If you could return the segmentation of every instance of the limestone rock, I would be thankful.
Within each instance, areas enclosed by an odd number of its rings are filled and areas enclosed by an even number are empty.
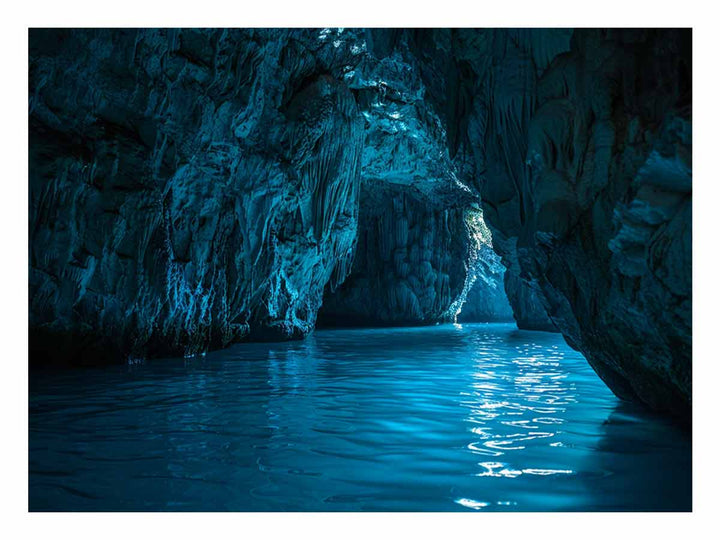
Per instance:
[[[312,329],[326,282],[342,280],[349,270],[357,225],[360,160],[364,136],[362,121],[355,99],[342,77],[354,57],[311,31],[263,30],[32,30],[30,37],[30,302],[31,357],[47,361],[102,362],[136,356],[187,355],[226,345],[248,335],[260,338],[303,336]]]

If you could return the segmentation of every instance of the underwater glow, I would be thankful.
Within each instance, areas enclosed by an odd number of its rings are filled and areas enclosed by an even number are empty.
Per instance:
[[[319,331],[303,342],[240,345],[193,359],[162,360],[102,369],[39,371],[32,377],[30,399],[30,509],[35,510],[402,510],[425,511],[604,510],[687,510],[690,506],[690,441],[683,432],[634,406],[621,404],[598,378],[580,354],[570,349],[558,334],[519,331],[511,324],[449,324],[433,327]]]

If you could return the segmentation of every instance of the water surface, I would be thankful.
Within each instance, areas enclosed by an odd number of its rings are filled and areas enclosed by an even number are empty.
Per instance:
[[[519,331],[511,324],[465,324],[410,328],[319,331],[303,342],[240,345],[202,357],[104,368],[33,372],[30,389],[30,510],[441,511],[690,510],[690,437],[662,419],[616,399],[582,358],[556,334]]]

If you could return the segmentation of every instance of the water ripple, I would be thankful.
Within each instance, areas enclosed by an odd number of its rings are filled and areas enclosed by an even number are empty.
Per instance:
[[[517,331],[513,325],[466,325],[320,332],[303,342],[240,345],[202,358],[155,361],[131,366],[32,373],[30,391],[30,509],[38,510],[468,510],[472,511],[682,509],[689,508],[690,441],[665,422],[617,401],[578,353],[568,348],[559,335]]]

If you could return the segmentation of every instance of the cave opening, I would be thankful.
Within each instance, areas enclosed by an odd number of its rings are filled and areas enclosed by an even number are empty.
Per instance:
[[[514,322],[513,311],[505,291],[505,268],[492,246],[492,234],[484,222],[481,206],[474,204],[465,209],[461,219],[453,222],[456,228],[447,230],[447,235],[466,239],[466,243],[453,245],[434,226],[428,227],[429,211],[408,210],[411,198],[395,191],[392,196],[404,201],[366,211],[361,209],[353,265],[346,280],[334,289],[329,283],[324,290],[323,303],[318,312],[316,328],[424,325],[452,322]],[[453,250],[450,258],[442,251],[450,244]],[[439,252],[442,257],[432,257]]]

